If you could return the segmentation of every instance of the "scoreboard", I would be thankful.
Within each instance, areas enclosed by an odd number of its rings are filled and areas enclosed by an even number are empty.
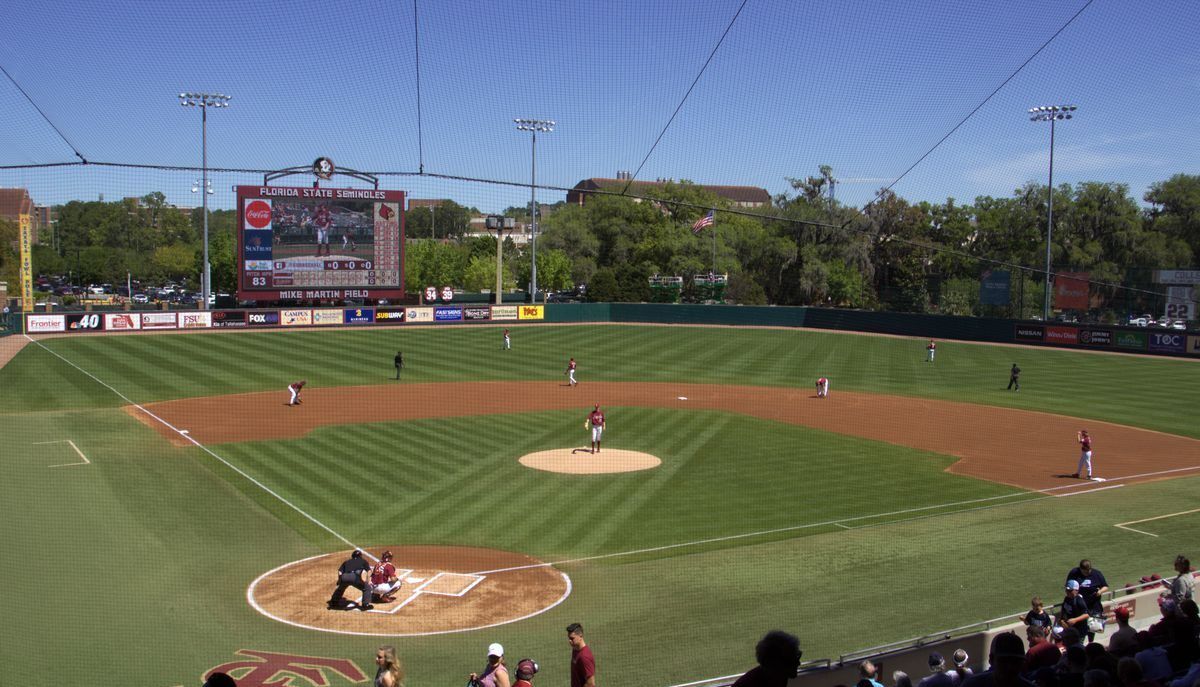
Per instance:
[[[248,301],[399,299],[403,297],[404,217],[405,192],[367,189],[340,189],[305,187],[238,186],[238,299]]]

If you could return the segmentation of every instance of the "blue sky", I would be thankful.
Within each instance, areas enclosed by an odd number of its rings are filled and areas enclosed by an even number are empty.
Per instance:
[[[514,129],[513,117],[555,118],[558,128],[538,138],[538,182],[567,188],[584,178],[637,169],[738,9],[742,0],[673,0],[420,2],[418,8],[422,140],[418,148],[413,3],[405,1],[156,2],[51,2],[10,4],[2,11],[12,30],[0,45],[0,64],[84,158],[105,162],[200,166],[200,111],[178,105],[180,90],[211,90],[234,95],[230,109],[209,112],[209,166],[278,169],[330,155],[341,167],[415,173],[423,154],[425,171],[526,184],[530,174],[530,135]],[[749,0],[699,82],[639,175],[789,190],[786,178],[813,175],[821,163],[833,166],[839,200],[859,207],[916,161],[1002,83],[1081,8],[1087,8],[957,131],[894,187],[906,199],[934,201],[1005,195],[1028,180],[1046,181],[1049,125],[1029,123],[1026,109],[1041,104],[1076,103],[1079,116],[1056,127],[1055,183],[1097,180],[1126,183],[1139,201],[1149,183],[1200,169],[1197,93],[1200,88],[1200,16],[1193,2],[1104,0],[866,2],[813,3]],[[199,204],[189,189],[198,173],[88,167],[0,171],[0,187],[28,186],[39,204],[164,191],[178,205]],[[0,165],[71,162],[75,154],[10,80],[0,75]],[[489,212],[527,202],[528,188],[412,177],[386,177],[382,185],[422,197],[448,197]],[[262,182],[257,174],[215,174],[213,206],[231,207],[233,184]],[[542,190],[538,200],[552,203],[564,194]]]

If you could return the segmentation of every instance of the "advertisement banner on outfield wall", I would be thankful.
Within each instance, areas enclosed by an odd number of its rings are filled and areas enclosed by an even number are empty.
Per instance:
[[[1079,343],[1092,346],[1108,346],[1112,345],[1112,332],[1108,330],[1081,329],[1079,333]]]
[[[984,270],[981,276],[980,295],[980,303],[984,305],[1008,305],[1010,301],[1010,272],[1002,270]]]
[[[406,308],[380,308],[376,310],[374,317],[377,324],[403,324],[406,320]]]
[[[104,318],[105,329],[109,331],[136,330],[141,330],[141,320],[139,315],[134,313],[105,313]]]
[[[1017,324],[1014,330],[1014,339],[1018,341],[1043,341],[1044,337],[1044,327],[1041,325],[1027,325]]]
[[[312,324],[312,311],[306,309],[302,310],[293,309],[289,310],[284,310],[280,311],[280,323],[284,326],[306,326]]]
[[[1119,348],[1135,350],[1145,350],[1147,346],[1147,335],[1145,332],[1123,331],[1118,331],[1115,336],[1115,346]]]
[[[179,313],[179,329],[208,328],[212,326],[211,312],[204,311],[202,312],[185,312]]]
[[[463,318],[463,308],[455,306],[444,306],[434,308],[434,319],[439,322],[446,321],[461,321]]]
[[[500,305],[491,307],[491,320],[515,320],[519,319],[518,306],[507,306]]]
[[[486,306],[463,307],[463,319],[468,320],[486,320],[490,319],[490,308]]]
[[[1156,270],[1154,273],[1154,283],[1159,284],[1188,285],[1200,284],[1200,270]]]
[[[74,313],[65,315],[66,331],[73,332],[99,331],[103,330],[103,319],[101,315],[96,313]]]
[[[1200,336],[1190,335],[1187,338],[1186,352],[1190,355],[1200,355]]]
[[[175,329],[177,325],[176,313],[172,312],[157,312],[153,313],[141,313],[141,324],[143,329]]]
[[[1148,347],[1150,351],[1173,353],[1180,353],[1184,352],[1187,341],[1187,335],[1180,333],[1149,333]]]
[[[1055,275],[1053,287],[1054,301],[1054,308],[1062,309],[1085,310],[1089,308],[1089,285],[1090,273],[1086,272],[1071,273],[1063,272]]]
[[[248,326],[276,326],[280,324],[280,313],[277,311],[266,311],[264,312],[251,312],[247,314],[247,322]]]
[[[523,305],[518,307],[520,320],[540,320],[544,319],[544,306],[538,305]]]
[[[344,319],[344,324],[369,324],[375,321],[375,309],[360,309],[347,309],[343,311]]]
[[[215,328],[238,327],[247,327],[247,315],[246,311],[228,310],[211,311],[211,325]]]
[[[26,319],[26,331],[31,333],[52,332],[61,332],[65,331],[65,319],[63,315],[28,315]]]
[[[1074,327],[1056,326],[1049,325],[1045,327],[1045,342],[1061,344],[1078,344],[1078,329]]]
[[[406,321],[410,323],[419,322],[430,322],[434,321],[434,312],[433,308],[425,307],[420,307],[416,308],[406,308]]]
[[[341,309],[317,309],[312,311],[312,324],[322,326],[335,325],[339,325],[343,323],[343,314]]]

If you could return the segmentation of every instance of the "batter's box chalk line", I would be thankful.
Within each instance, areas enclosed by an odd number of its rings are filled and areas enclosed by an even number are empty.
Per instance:
[[[677,400],[685,401],[688,400],[688,397],[684,396],[679,396],[678,395]]]
[[[409,596],[392,608],[384,610],[374,609],[370,611],[375,613],[394,614],[410,603],[425,594],[443,596],[462,597],[484,580],[485,576],[468,573],[439,572],[422,582],[410,592]],[[456,591],[443,591],[428,588],[441,579],[466,578]]]

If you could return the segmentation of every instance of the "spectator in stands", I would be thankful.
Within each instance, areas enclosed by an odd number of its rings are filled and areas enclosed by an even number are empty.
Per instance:
[[[1024,643],[1017,635],[1011,632],[1005,632],[996,635],[992,640],[989,653],[989,670],[972,676],[963,682],[963,687],[1033,687],[1033,683],[1021,676],[1020,671],[1026,654]]]
[[[1170,682],[1168,687],[1193,687],[1200,682],[1200,662],[1192,664],[1187,672],[1180,677]]]
[[[1103,618],[1102,595],[1109,590],[1105,577],[1099,570],[1093,567],[1091,561],[1087,559],[1082,559],[1077,567],[1068,572],[1067,580],[1078,582],[1080,595],[1085,603],[1090,618],[1102,624]],[[1094,632],[1088,630],[1087,635],[1088,641],[1092,641],[1094,637]],[[1084,625],[1079,628],[1081,632],[1088,629],[1086,621]]]
[[[1066,595],[1061,605],[1057,620],[1058,625],[1066,629],[1074,629],[1082,637],[1087,634],[1087,621],[1090,616],[1087,605],[1080,593],[1080,581],[1073,579],[1069,579],[1066,584]]]
[[[1195,580],[1191,570],[1190,561],[1184,555],[1180,555],[1175,559],[1174,568],[1178,575],[1171,581],[1171,594],[1175,598],[1176,602],[1182,604],[1185,600],[1190,600],[1194,598]]]
[[[1057,675],[1060,687],[1083,687],[1083,675],[1086,670],[1087,657],[1083,645],[1077,643],[1066,648],[1057,670]]]
[[[1084,687],[1114,687],[1115,683],[1114,678],[1111,677],[1107,671],[1095,669],[1089,669],[1084,674],[1083,683]],[[1094,643],[1088,646],[1097,645]]]
[[[877,668],[871,660],[868,659],[861,662],[859,665],[860,682],[864,680],[868,681],[870,687],[884,687],[882,683],[877,680]]]
[[[231,676],[223,672],[213,672],[204,682],[203,687],[237,687],[236,682]]]
[[[1200,620],[1197,616],[1197,607],[1195,601],[1190,599],[1176,605],[1177,610],[1174,615],[1169,621],[1169,641],[1168,656],[1172,666],[1177,671],[1182,671],[1200,658],[1200,642],[1198,642],[1197,633],[1200,629]]]
[[[1141,668],[1137,661],[1131,657],[1123,657],[1118,662],[1118,676],[1120,684],[1124,687],[1153,687],[1153,684],[1144,680]]]
[[[1059,641],[1061,645],[1061,650],[1064,654],[1071,646],[1078,646],[1082,648],[1082,636],[1080,632],[1074,628],[1068,627],[1063,630],[1059,637]]]
[[[798,673],[802,652],[799,646],[799,640],[796,636],[780,630],[773,630],[765,635],[756,646],[756,658],[759,665],[744,673],[731,687],[785,687],[790,679],[794,678]]]
[[[946,672],[945,660],[939,652],[934,652],[929,655],[928,662],[930,674],[924,678],[918,683],[918,687],[954,687],[955,683],[954,679]]]
[[[952,655],[953,668],[949,672],[954,680],[957,685],[975,673],[968,665],[969,659],[969,654],[965,650],[960,648],[955,650]]]
[[[1037,687],[1059,687],[1058,677],[1054,668],[1044,667],[1035,671],[1032,679]]]
[[[893,683],[894,687],[913,687],[911,680],[908,674],[903,671],[898,670],[893,672]]]
[[[1043,602],[1039,595],[1031,598],[1031,609],[1024,615],[1020,617],[1021,621],[1028,626],[1041,626],[1049,628],[1051,625],[1051,619],[1048,613],[1045,612]]]
[[[1138,650],[1136,638],[1137,633],[1129,623],[1130,615],[1130,610],[1128,606],[1118,606],[1113,614],[1118,626],[1117,630],[1111,635],[1107,647],[1109,652],[1119,659],[1125,657],[1132,657]]]
[[[1144,679],[1151,682],[1163,683],[1171,676],[1172,672],[1171,666],[1165,649],[1155,644],[1153,637],[1148,631],[1141,631],[1136,634],[1140,650],[1134,657],[1141,667]]]
[[[1094,642],[1085,646],[1085,652],[1087,656],[1087,671],[1102,670],[1107,673],[1112,682],[1115,682],[1117,678],[1117,666],[1118,660],[1109,653],[1102,643]]]
[[[1048,627],[1029,625],[1026,629],[1027,640],[1029,647],[1026,653],[1022,668],[1022,672],[1028,677],[1032,677],[1040,668],[1053,668],[1061,659],[1062,653],[1057,645],[1048,638],[1047,633]]]

